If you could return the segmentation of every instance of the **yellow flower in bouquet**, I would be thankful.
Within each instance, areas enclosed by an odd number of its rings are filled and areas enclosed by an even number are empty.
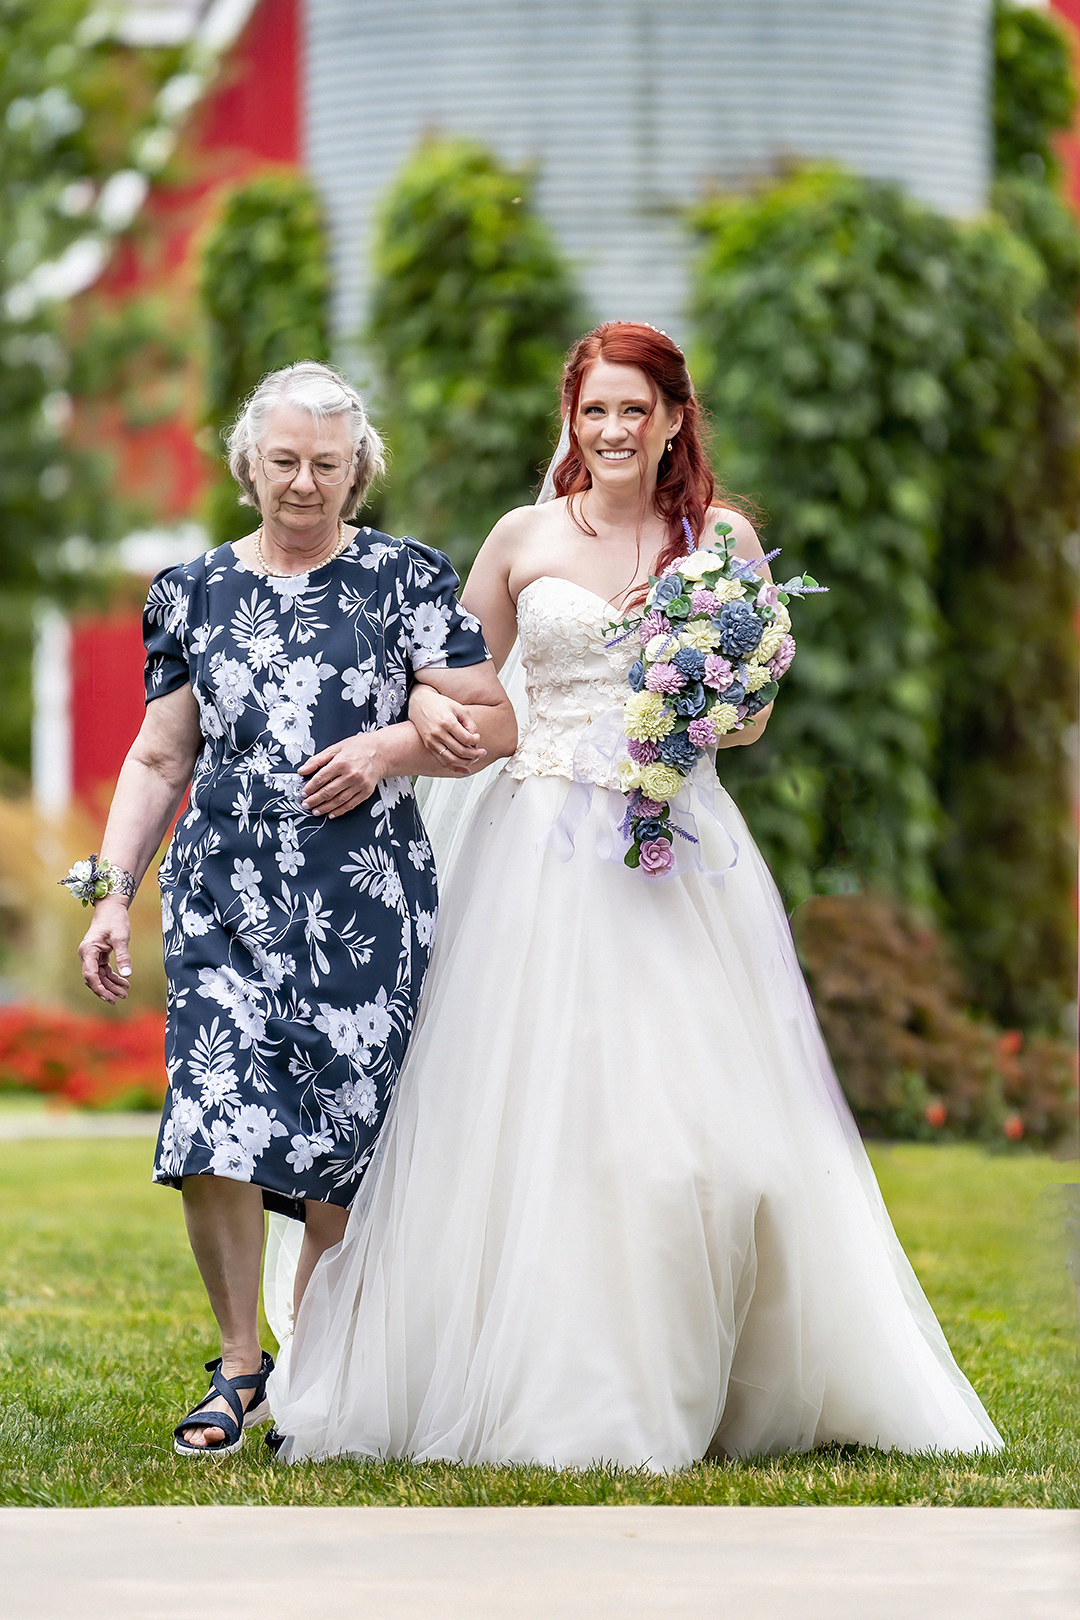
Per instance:
[[[746,593],[744,585],[739,580],[730,580],[720,579],[710,588],[713,594],[721,604],[729,601],[733,601],[744,597]]]
[[[715,651],[719,644],[719,635],[708,618],[698,618],[689,622],[679,634],[679,645],[707,653]]]
[[[712,725],[714,733],[717,737],[724,735],[735,729],[738,723],[738,712],[735,705],[721,702],[712,706],[709,710],[707,717]]]
[[[670,633],[662,633],[651,638],[644,650],[644,658],[651,662],[667,662],[671,660],[679,649],[679,643],[676,637]]]
[[[773,680],[772,672],[762,663],[751,663],[746,666],[746,672],[743,684],[746,691],[752,693],[756,692]]]
[[[779,623],[773,623],[766,628],[759,643],[752,656],[754,662],[758,664],[765,664],[772,658],[779,648],[787,632]]]
[[[636,741],[660,741],[671,732],[677,720],[676,714],[667,708],[662,695],[644,689],[624,702],[625,729],[627,737]]]
[[[674,797],[684,785],[685,777],[681,771],[660,762],[643,767],[641,774],[641,791],[650,799],[661,803]]]

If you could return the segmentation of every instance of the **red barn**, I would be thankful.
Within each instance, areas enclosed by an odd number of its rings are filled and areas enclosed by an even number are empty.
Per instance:
[[[213,215],[219,193],[265,166],[301,163],[300,98],[302,4],[297,0],[143,0],[127,7],[118,35],[131,46],[187,44],[191,57],[207,63],[200,81],[191,75],[192,110],[173,104],[152,136],[176,142],[169,168],[179,179],[133,190],[140,228],[119,235],[111,258],[94,285],[94,297],[122,301],[150,291],[181,311],[194,308],[197,240]],[[103,806],[142,717],[142,647],[139,617],[128,608],[103,616],[82,615],[71,621],[52,611],[41,619],[36,663],[33,762],[35,796],[46,811],[60,814],[74,798],[95,812]],[[131,537],[121,545],[121,561],[134,575],[149,577],[160,567],[185,560],[203,548],[204,534],[191,519],[198,506],[208,469],[198,443],[200,384],[192,367],[179,411],[160,421],[132,427],[117,409],[83,427],[112,450],[122,490],[156,513],[160,527]]]

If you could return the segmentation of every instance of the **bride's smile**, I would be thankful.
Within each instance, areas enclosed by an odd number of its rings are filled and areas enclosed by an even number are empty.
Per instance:
[[[654,394],[646,374],[637,367],[613,363],[601,358],[588,369],[573,426],[596,496],[640,500],[642,482],[651,496],[666,446],[682,424],[682,411]]]

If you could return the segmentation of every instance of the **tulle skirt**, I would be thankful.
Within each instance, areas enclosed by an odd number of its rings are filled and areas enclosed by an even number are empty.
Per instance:
[[[569,857],[549,839],[569,789],[563,779],[500,775],[472,815],[443,900],[430,974],[395,1102],[342,1243],[319,1263],[269,1389],[286,1462],[341,1454],[585,1466],[597,1461],[669,1471],[716,1451],[734,1456],[802,1450],[827,1441],[960,1452],[998,1449],[1002,1441],[951,1353],[897,1240],[825,1051],[776,889],[735,807],[724,791],[698,818],[704,867],[730,867],[720,884],[695,873],[659,881],[600,857],[610,842],[610,795],[598,787]]]

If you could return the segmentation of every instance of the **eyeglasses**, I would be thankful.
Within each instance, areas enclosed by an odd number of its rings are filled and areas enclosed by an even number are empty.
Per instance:
[[[268,457],[257,451],[264,475],[271,484],[289,484],[296,478],[305,464],[309,466],[312,476],[319,485],[333,487],[342,484],[349,478],[353,470],[353,462],[332,456],[320,457],[309,460],[284,455]]]

